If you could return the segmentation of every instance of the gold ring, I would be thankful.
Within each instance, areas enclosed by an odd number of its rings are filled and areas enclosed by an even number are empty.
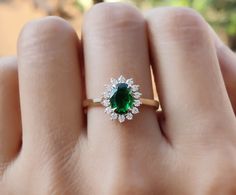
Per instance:
[[[112,121],[117,119],[120,123],[125,122],[126,118],[127,120],[131,120],[133,119],[133,115],[139,113],[139,111],[138,107],[141,105],[151,106],[158,110],[159,106],[159,102],[158,101],[153,99],[141,98],[142,94],[139,91],[139,85],[135,85],[133,80],[132,78],[128,79],[125,79],[122,75],[117,79],[111,78],[111,82],[109,85],[105,85],[106,89],[100,98],[90,99],[86,99],[83,103],[83,107],[98,106],[104,105],[105,109],[105,113],[109,114]]]

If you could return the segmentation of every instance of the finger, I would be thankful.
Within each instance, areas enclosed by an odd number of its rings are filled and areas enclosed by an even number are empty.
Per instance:
[[[224,80],[227,90],[229,96],[231,101],[232,106],[234,110],[235,113],[236,111],[236,56],[234,52],[224,44],[216,34],[210,26],[209,28],[211,33],[214,41],[215,43],[216,51],[219,62],[223,76]]]
[[[86,15],[83,27],[83,37],[85,62],[87,98],[94,98],[99,97],[104,90],[104,84],[109,84],[111,77],[116,78],[122,75],[126,78],[133,78],[135,83],[140,85],[140,92],[143,94],[142,97],[153,99],[149,62],[149,58],[145,30],[145,22],[140,13],[132,7],[127,5],[116,3],[110,4],[100,4],[96,6]],[[155,109],[149,107],[141,106],[139,114],[135,115],[133,120],[125,122],[121,124],[117,121],[111,121],[108,115],[104,114],[104,107],[90,107],[88,111],[88,130],[90,135],[95,137],[111,134],[115,130],[120,130],[124,131],[124,127],[130,135],[139,134],[145,131],[148,135],[151,132],[155,132],[160,133],[158,129],[157,121],[155,117]],[[100,129],[95,131],[94,129]]]
[[[0,175],[3,170],[4,166],[11,162],[17,155],[20,149],[21,143],[21,126],[20,113],[19,98],[18,85],[17,66],[16,57],[5,57],[0,59]]]
[[[48,150],[47,146],[53,149],[60,150],[60,153],[74,145],[81,131],[83,124],[83,116],[81,102],[82,96],[81,73],[79,65],[79,44],[77,36],[73,29],[63,20],[57,17],[48,17],[43,19],[31,22],[24,27],[18,42],[19,73],[20,95],[22,113],[23,133],[23,146],[27,149],[34,146]]]
[[[199,137],[208,133],[213,134],[212,132],[206,132],[204,126],[208,124],[217,124],[208,121],[216,121],[220,125],[227,118],[229,124],[233,122],[232,115],[232,110],[223,81],[217,59],[213,42],[202,18],[196,12],[186,8],[161,8],[156,10],[151,11],[147,18],[150,40],[152,56],[154,60],[155,77],[156,77],[160,97],[165,116],[165,131],[170,139],[180,142],[195,139],[199,140]],[[196,125],[203,127],[199,129],[191,128]],[[211,130],[216,128],[207,128]],[[215,131],[214,134],[218,135]]]

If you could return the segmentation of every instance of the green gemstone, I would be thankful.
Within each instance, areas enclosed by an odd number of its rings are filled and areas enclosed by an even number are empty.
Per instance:
[[[112,95],[110,99],[110,104],[112,109],[115,109],[115,112],[119,114],[125,114],[129,111],[128,110],[133,108],[134,98],[132,95],[132,91],[131,90],[128,86],[129,85],[125,83],[121,83],[117,85],[116,90],[115,88],[112,92]]]

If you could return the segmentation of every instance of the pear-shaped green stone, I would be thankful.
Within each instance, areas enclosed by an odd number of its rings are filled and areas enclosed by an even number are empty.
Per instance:
[[[117,84],[117,88],[112,91],[112,95],[110,99],[110,104],[112,109],[115,109],[115,112],[119,114],[125,114],[129,111],[128,110],[133,108],[134,98],[132,95],[132,91],[131,90],[128,86],[129,85],[125,83],[124,83]]]

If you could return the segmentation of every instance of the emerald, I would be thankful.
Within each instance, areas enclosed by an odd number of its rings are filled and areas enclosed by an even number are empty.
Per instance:
[[[110,104],[112,109],[118,114],[126,114],[129,110],[133,108],[134,101],[134,97],[132,96],[132,92],[130,88],[129,89],[128,84],[124,83],[118,83],[115,89],[113,89],[111,98],[110,99]]]

